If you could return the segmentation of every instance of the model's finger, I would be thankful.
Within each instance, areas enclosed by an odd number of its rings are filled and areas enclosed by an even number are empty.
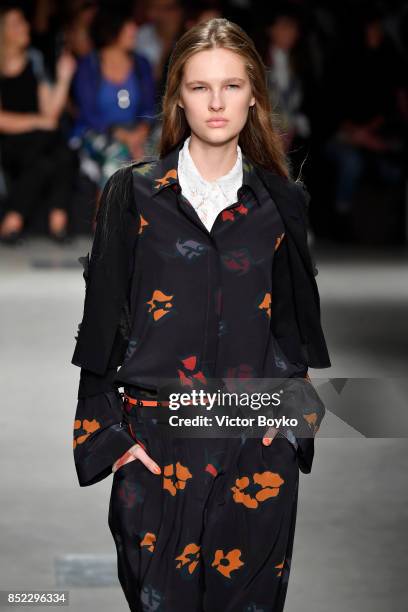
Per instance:
[[[126,453],[125,453],[116,461],[115,462],[112,467],[112,472],[114,473],[121,467],[127,463],[128,463],[135,460],[136,458],[133,453],[131,453],[129,449]]]
[[[130,449],[134,456],[138,458],[149,470],[156,474],[160,474],[161,470],[158,465],[138,443]]]
[[[275,427],[271,426],[272,427],[269,427],[264,436],[262,440],[263,444],[266,445],[270,445],[272,442],[278,431]]]

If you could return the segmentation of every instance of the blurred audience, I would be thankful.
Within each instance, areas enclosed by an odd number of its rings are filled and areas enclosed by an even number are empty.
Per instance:
[[[219,16],[236,20],[253,38],[267,70],[267,80],[276,126],[282,135],[294,178],[304,179],[314,196],[310,222],[319,237],[350,237],[367,199],[358,192],[379,182],[394,195],[387,199],[380,194],[370,224],[377,227],[386,206],[393,207],[402,220],[407,169],[408,113],[408,6],[401,0],[394,0],[393,6],[362,0],[357,7],[351,0],[329,5],[322,0],[281,0],[268,5],[258,0],[222,3],[218,0],[43,0],[14,2],[0,0],[7,7],[0,10],[0,239],[15,244],[25,227],[27,218],[37,215],[46,200],[50,235],[64,242],[69,220],[75,232],[90,229],[90,206],[114,171],[129,161],[156,154],[161,129],[160,114],[170,56],[178,38],[197,23]]]
[[[223,17],[221,6],[219,0],[198,0],[184,6],[184,30],[188,30],[196,24],[218,17]]]
[[[165,68],[166,63],[173,47],[183,27],[184,13],[183,7],[180,0],[150,0],[147,5],[146,15],[145,13],[146,22],[139,28],[135,42],[135,49],[146,56],[152,66],[154,75],[155,82],[159,83],[162,78]]]
[[[310,126],[308,118],[301,107],[304,101],[302,77],[299,64],[298,46],[301,35],[301,27],[299,19],[296,13],[287,8],[282,10],[275,15],[267,25],[268,43],[266,58],[269,91],[273,109],[279,116],[287,151],[291,148],[297,135],[306,140],[310,135]]]
[[[75,60],[67,53],[63,53],[58,60],[56,68],[56,81],[52,83],[46,73],[41,52],[30,46],[30,28],[22,9],[10,3],[0,11],[0,151],[7,192],[6,211],[0,227],[0,236],[3,242],[17,242],[23,232],[25,220],[36,212],[37,208],[45,198],[49,211],[49,229],[51,236],[57,240],[67,239],[68,211],[72,194],[74,163],[72,153],[68,147],[59,128],[59,120],[66,103],[70,84],[75,68]]]
[[[117,7],[113,8],[100,8],[91,24],[91,35],[95,49],[79,60],[73,83],[73,96],[77,111],[70,144],[80,149],[81,169],[102,188],[112,173],[126,162],[142,158],[145,154],[145,146],[155,119],[155,89],[153,75],[149,61],[143,54],[134,51],[134,43],[138,28],[130,12]]]
[[[372,179],[379,178],[390,186],[395,185],[403,178],[403,154],[406,135],[404,111],[399,101],[405,99],[403,92],[406,85],[406,64],[385,29],[381,14],[373,12],[364,15],[355,44],[342,45],[330,65],[325,84],[330,96],[330,118],[332,133],[325,146],[325,152],[335,167],[334,213],[339,231],[347,231],[353,206],[353,198],[366,167],[370,168]]]
[[[64,28],[64,40],[66,46],[76,58],[80,58],[90,53],[93,49],[93,42],[91,36],[90,30],[92,22],[98,10],[98,5],[96,1],[90,0],[77,0],[70,3],[70,8]]]
[[[60,54],[63,42],[61,36],[61,28],[64,17],[63,13],[60,9],[60,3],[55,0],[36,0],[33,2],[28,3],[29,8],[28,18],[31,24],[31,45],[42,52],[45,68],[51,79],[55,78],[56,61]]]
[[[286,4],[268,7],[262,26],[262,32],[260,36],[255,36],[256,43],[267,70],[267,83],[276,126],[281,133],[285,148],[291,162],[293,175],[297,176],[301,170],[303,161],[307,156],[311,132],[308,88],[312,89],[316,76],[304,31],[304,17],[299,7]]]

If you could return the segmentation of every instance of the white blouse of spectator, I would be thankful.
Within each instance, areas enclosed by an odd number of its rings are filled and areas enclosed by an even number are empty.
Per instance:
[[[204,225],[209,232],[213,224],[220,211],[229,206],[237,202],[237,191],[242,185],[243,181],[242,152],[240,147],[237,143],[237,159],[231,170],[226,174],[213,181],[207,181],[202,177],[194,163],[189,151],[189,144],[191,137],[190,135],[185,141],[183,146],[179,153],[178,168],[178,178],[182,191],[183,196],[192,204]]]

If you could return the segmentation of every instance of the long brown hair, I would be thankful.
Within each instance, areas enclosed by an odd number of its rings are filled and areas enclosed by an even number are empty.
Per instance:
[[[250,37],[236,24],[224,18],[214,18],[196,25],[183,34],[176,44],[170,57],[166,81],[166,87],[162,102],[161,121],[161,134],[158,146],[158,154],[161,159],[190,134],[190,128],[185,117],[183,109],[178,106],[179,90],[185,63],[194,53],[217,47],[222,47],[233,51],[243,57],[256,103],[250,107],[247,121],[240,133],[238,142],[244,154],[252,162],[286,178],[291,179],[291,164],[284,151],[283,142],[274,124],[278,117],[273,114],[268,93],[266,79],[266,68]],[[113,175],[105,189],[103,200],[100,205],[101,241],[105,246],[108,242],[108,235],[112,225],[112,209],[115,205],[114,199],[119,202],[121,216],[127,203],[132,196],[132,182],[130,169],[135,163],[131,162]]]
[[[243,58],[256,103],[250,107],[247,121],[239,136],[239,144],[244,154],[253,162],[286,178],[290,178],[290,162],[285,153],[282,140],[274,125],[275,119],[271,106],[266,80],[266,68],[252,40],[241,27],[225,18],[213,18],[205,22],[198,23],[183,34],[174,47],[169,60],[165,91],[162,102],[162,130],[158,147],[160,157],[166,155],[169,151],[190,134],[190,128],[185,117],[184,110],[177,104],[184,67],[189,58],[200,51],[216,48],[225,48],[238,54]]]

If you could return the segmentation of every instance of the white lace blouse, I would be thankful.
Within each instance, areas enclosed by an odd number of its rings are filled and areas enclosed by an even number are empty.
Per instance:
[[[192,204],[204,225],[210,231],[213,224],[219,213],[224,209],[237,201],[237,191],[242,185],[243,179],[242,154],[240,146],[237,143],[237,159],[232,169],[226,174],[213,181],[207,181],[202,177],[194,163],[189,151],[189,144],[191,137],[190,135],[185,141],[183,146],[179,153],[178,168],[178,178],[182,191],[183,196]]]

